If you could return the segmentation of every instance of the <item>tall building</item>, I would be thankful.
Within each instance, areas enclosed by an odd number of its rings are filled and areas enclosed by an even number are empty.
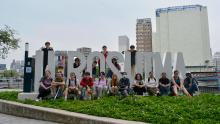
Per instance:
[[[215,66],[218,71],[220,71],[220,52],[216,52],[213,56],[213,60],[212,61],[214,66]]]
[[[126,51],[129,49],[129,38],[125,35],[121,36],[119,36],[118,39],[118,44],[119,52]]]
[[[178,52],[182,52],[183,54],[186,66],[202,66],[207,65],[207,64],[211,59],[211,53],[209,35],[208,16],[207,11],[207,7],[199,5],[191,5],[187,6],[180,6],[172,7],[157,9],[156,12],[156,38],[154,38],[153,49],[154,52],[160,52],[162,53],[167,52],[171,52],[172,54]]]
[[[22,60],[13,60],[10,66],[10,70],[14,70],[20,73],[23,73],[24,69],[24,61]]]
[[[7,69],[6,66],[6,64],[0,64],[0,71],[3,71]]]
[[[137,19],[136,30],[136,40],[137,50],[140,51],[152,52],[152,28],[151,19],[149,18],[146,18],[142,19]]]
[[[77,51],[84,54],[86,58],[92,51],[92,49],[90,48],[84,47],[80,47],[82,48],[77,48]]]

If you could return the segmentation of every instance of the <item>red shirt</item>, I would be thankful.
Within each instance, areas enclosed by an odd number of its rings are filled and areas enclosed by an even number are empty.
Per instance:
[[[84,87],[89,86],[89,87],[93,86],[94,83],[92,78],[90,77],[89,79],[83,78],[80,83],[80,85]]]
[[[108,55],[108,51],[107,50],[104,54],[104,51],[100,52],[103,54],[105,58],[105,63],[106,61],[106,59]],[[100,60],[99,58],[98,63],[100,66]]]

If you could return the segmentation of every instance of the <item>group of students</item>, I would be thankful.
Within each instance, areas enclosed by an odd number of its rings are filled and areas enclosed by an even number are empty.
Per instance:
[[[97,63],[99,66],[101,61],[94,60],[92,67],[92,75],[88,72],[83,71],[83,78],[79,81],[76,77],[75,73],[70,73],[69,79],[65,79],[62,72],[57,72],[55,79],[51,79],[51,74],[49,70],[45,70],[48,63],[47,56],[48,58],[48,51],[54,50],[50,46],[49,42],[45,42],[45,48],[41,49],[44,51],[44,71],[44,75],[40,81],[39,94],[37,100],[44,98],[50,94],[55,98],[58,96],[64,96],[65,100],[72,94],[75,98],[84,99],[91,99],[91,97],[100,98],[105,94],[116,95],[128,96],[129,94],[144,95],[148,94],[149,95],[156,96],[169,95],[174,96],[181,95],[182,93],[188,96],[193,96],[193,93],[198,90],[198,84],[196,80],[192,76],[189,72],[188,74],[187,72],[185,80],[180,78],[178,70],[174,71],[173,77],[170,79],[168,79],[165,72],[161,73],[161,78],[158,80],[155,78],[153,72],[149,72],[149,77],[145,73],[145,80],[141,74],[135,74],[135,57],[136,51],[134,45],[131,44],[129,52],[131,52],[131,71],[135,78],[135,79],[132,83],[127,77],[127,73],[125,72],[122,73],[122,78],[120,79],[106,66],[107,72],[101,72],[97,74],[97,70],[99,70],[100,70],[100,66],[98,69],[96,67]],[[103,46],[101,52],[106,59],[108,55],[107,46]],[[117,59],[113,57],[112,62],[116,68],[120,71],[121,69],[120,65],[117,63]],[[81,63],[77,57],[74,62],[73,69],[79,67]]]
[[[186,73],[186,77],[184,80],[180,78],[179,73],[176,69],[172,78],[173,79],[168,79],[165,72],[161,73],[161,78],[158,80],[154,77],[153,72],[149,72],[149,75],[144,81],[142,75],[138,73],[135,75],[135,79],[132,83],[127,76],[126,72],[120,73],[123,75],[121,79],[118,79],[117,75],[113,74],[111,79],[106,78],[105,72],[101,72],[99,78],[92,77],[89,72],[85,72],[80,82],[76,77],[75,73],[71,72],[68,80],[63,77],[61,72],[57,72],[55,79],[51,79],[51,72],[48,70],[45,71],[45,76],[41,78],[40,82],[39,93],[37,100],[43,99],[49,96],[56,98],[59,91],[59,97],[63,97],[66,101],[72,95],[74,99],[80,99],[84,100],[94,98],[98,99],[106,95],[117,95],[126,97],[131,94],[136,95],[140,95],[142,96],[147,94],[150,96],[160,96],[167,95],[176,96],[184,94],[189,97],[193,96],[193,93],[198,90],[197,81],[192,77],[190,73]]]

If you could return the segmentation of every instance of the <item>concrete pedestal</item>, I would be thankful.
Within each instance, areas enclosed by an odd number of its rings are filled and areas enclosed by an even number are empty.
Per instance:
[[[19,93],[18,96],[18,100],[26,100],[27,99],[32,100],[36,100],[38,93],[33,92],[31,93]]]

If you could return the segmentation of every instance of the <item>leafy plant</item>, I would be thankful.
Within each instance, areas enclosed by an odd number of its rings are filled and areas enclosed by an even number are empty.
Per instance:
[[[0,29],[0,59],[5,59],[7,57],[7,53],[8,54],[10,49],[16,49],[20,46],[18,44],[20,40],[21,39],[15,38],[15,34],[16,34],[15,30],[11,29],[9,26],[5,25],[6,26],[2,29]]]
[[[184,96],[174,97],[147,97],[137,96],[129,97],[122,99],[118,97],[105,97],[101,99],[97,100],[84,101],[76,100],[72,100],[64,101],[63,99],[53,100],[48,100],[37,102],[29,100],[23,101],[18,101],[16,96],[19,93],[15,92],[2,92],[0,95],[0,99],[3,99],[15,101],[33,105],[46,107],[66,110],[68,111],[81,113],[98,116],[104,117],[108,117],[127,120],[140,121],[149,123],[162,124],[168,124],[172,123],[183,124],[187,123],[198,124],[209,124],[220,123],[220,95],[210,94],[203,94],[190,98]]]

